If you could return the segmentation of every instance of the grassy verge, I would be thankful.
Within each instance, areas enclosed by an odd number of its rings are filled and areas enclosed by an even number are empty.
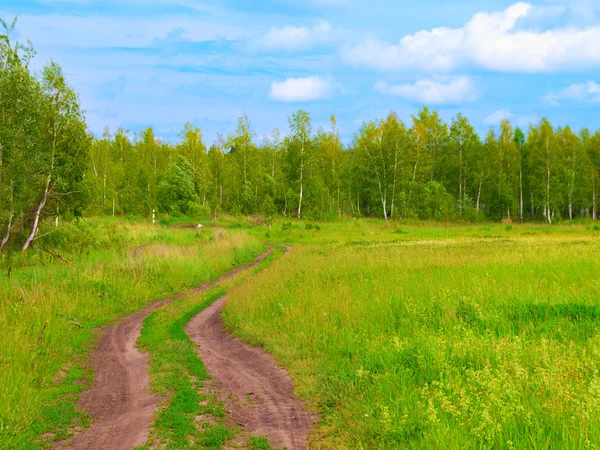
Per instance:
[[[169,229],[141,224],[127,224],[108,221],[82,231],[82,239],[93,240],[100,244],[87,246],[86,251],[64,254],[73,263],[71,267],[52,257],[32,254],[29,261],[19,260],[19,267],[13,270],[10,278],[0,278],[0,328],[3,334],[0,349],[0,448],[35,449],[50,445],[49,441],[65,438],[78,427],[84,426],[87,419],[75,409],[78,394],[89,385],[91,374],[84,368],[88,353],[93,346],[97,335],[93,330],[122,316],[137,311],[149,302],[214,279],[219,275],[244,262],[263,248],[260,242],[243,231],[220,231],[216,239],[211,229],[197,230]],[[46,440],[38,438],[48,432]]]
[[[223,290],[215,288],[210,293],[198,295],[185,303],[185,312],[181,312],[183,304],[176,307],[168,307],[149,316],[144,322],[142,334],[138,342],[140,348],[150,353],[150,370],[153,391],[162,396],[168,397],[167,406],[161,409],[156,417],[150,440],[154,446],[169,449],[186,449],[195,444],[197,448],[220,448],[228,438],[232,437],[232,432],[216,421],[224,416],[223,408],[213,397],[200,392],[204,382],[209,376],[202,362],[197,356],[195,345],[183,330],[191,318],[224,294]],[[215,417],[214,422],[204,422],[205,428],[199,427],[197,417]]]
[[[264,225],[251,228],[249,232],[261,239],[290,244],[337,245],[344,246],[353,243],[357,245],[377,245],[383,242],[403,243],[408,241],[441,240],[470,238],[484,240],[523,238],[568,237],[600,237],[600,224],[584,220],[570,224],[549,226],[544,224],[529,223],[525,224],[503,224],[495,223],[465,224],[432,222],[388,221],[369,219],[348,219],[335,222],[283,221],[279,219],[270,226]]]
[[[316,448],[356,449],[425,448],[499,448],[582,449],[600,447],[600,334],[600,284],[598,280],[600,242],[592,235],[555,232],[495,238],[470,237],[446,239],[417,238],[406,241],[337,242],[331,245],[295,246],[293,254],[230,292],[224,318],[229,328],[247,342],[264,345],[291,374],[300,397],[311,401],[323,415],[312,442]]]
[[[197,355],[196,346],[185,333],[185,326],[193,317],[233,287],[242,284],[280,256],[283,250],[278,249],[259,265],[242,273],[207,292],[196,294],[165,306],[151,314],[145,321],[138,344],[140,348],[151,355],[149,360],[152,391],[167,398],[156,416],[149,441],[144,448],[187,449],[191,448],[206,449],[219,449],[236,434],[237,430],[228,428],[225,419],[223,407],[214,395],[202,390],[209,376],[202,362]],[[251,445],[258,450],[270,448],[259,438],[254,438]]]

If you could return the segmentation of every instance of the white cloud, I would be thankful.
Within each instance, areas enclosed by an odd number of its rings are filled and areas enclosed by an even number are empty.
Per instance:
[[[527,127],[531,124],[537,123],[539,121],[539,117],[534,115],[520,115],[518,116],[506,109],[499,109],[488,116],[484,119],[483,123],[490,126],[498,126],[504,120],[509,120],[513,122],[513,125],[523,128]]]
[[[35,46],[78,48],[124,47],[139,48],[150,46],[157,40],[172,37],[185,41],[198,42],[214,40],[221,38],[230,40],[241,39],[248,35],[247,30],[236,26],[217,24],[186,17],[154,18],[140,18],[97,16],[81,16],[53,15],[42,16],[30,15],[20,15],[17,25],[17,31],[26,39],[30,39]]]
[[[504,120],[510,120],[513,115],[511,112],[505,109],[501,109],[492,113],[484,119],[483,123],[490,126],[495,126],[500,124]]]
[[[420,80],[413,84],[392,85],[382,82],[376,83],[374,89],[383,94],[402,97],[406,99],[428,104],[454,104],[473,101],[477,99],[478,95],[477,89],[472,79],[466,76],[459,76],[457,77],[438,77],[434,79],[428,79]]]
[[[306,102],[319,100],[330,97],[334,94],[334,89],[331,81],[317,76],[302,78],[288,78],[282,82],[273,81],[271,85],[270,96],[272,100],[284,102]]]
[[[543,100],[553,105],[559,105],[561,101],[570,101],[582,103],[600,103],[600,84],[593,81],[586,82],[588,83],[573,84],[562,90],[551,93],[542,98]]]
[[[313,26],[312,28],[287,26],[279,28],[277,27],[272,28],[264,37],[250,43],[250,48],[254,50],[263,50],[270,51],[274,50],[293,51],[304,50],[309,49],[315,45],[328,42],[334,39],[334,31],[328,22],[322,21]]]
[[[518,2],[501,12],[481,12],[476,14],[461,28],[442,27],[405,36],[396,44],[370,39],[342,52],[343,59],[350,64],[361,65],[381,70],[392,70],[414,68],[430,71],[449,71],[468,65],[476,65],[490,70],[512,72],[539,72],[588,67],[600,65],[600,24],[583,28],[570,27],[550,29],[545,31],[519,28],[525,19],[536,16],[536,8],[527,3]]]

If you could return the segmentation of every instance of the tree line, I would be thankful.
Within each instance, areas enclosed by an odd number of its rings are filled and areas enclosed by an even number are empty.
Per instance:
[[[275,129],[270,136],[258,141],[247,116],[240,117],[236,132],[220,137],[207,149],[200,129],[189,123],[184,126],[177,144],[157,139],[151,127],[135,135],[121,129],[95,137],[89,133],[77,96],[56,64],[50,62],[37,77],[28,69],[33,53],[32,45],[12,44],[8,35],[14,24],[1,23],[5,30],[0,39],[0,252],[12,240],[26,251],[38,234],[41,219],[87,215],[150,215],[154,209],[160,213],[206,216],[224,213],[291,217],[328,220],[346,216],[392,219],[475,220],[483,219],[542,220],[549,222],[586,216],[597,221],[597,201],[600,170],[600,133],[585,129],[576,134],[569,126],[555,127],[546,118],[524,131],[505,120],[482,139],[462,113],[446,123],[437,112],[424,107],[406,124],[393,112],[385,118],[364,123],[347,147],[340,140],[335,116],[327,129],[314,129],[308,112],[300,110],[289,117],[289,130],[284,134]]]
[[[597,220],[598,179],[600,167],[600,132],[592,134],[586,129],[577,134],[569,127],[554,127],[546,118],[524,131],[505,120],[482,139],[464,115],[459,114],[448,124],[436,112],[423,107],[406,125],[392,112],[384,119],[364,123],[349,146],[345,147],[339,138],[334,116],[328,129],[313,130],[309,114],[301,110],[289,116],[289,134],[284,136],[277,130],[258,144],[247,116],[240,117],[236,132],[221,138],[207,149],[199,129],[188,123],[181,133],[181,142],[175,145],[156,139],[150,127],[132,139],[122,129],[92,141],[90,148],[91,171],[87,174],[90,193],[88,208],[95,214],[148,214],[155,208],[162,212],[205,215],[221,213],[279,215],[301,218],[330,219],[345,216],[363,216],[396,219],[475,220],[479,219],[543,220],[550,223],[556,220],[588,217]]]

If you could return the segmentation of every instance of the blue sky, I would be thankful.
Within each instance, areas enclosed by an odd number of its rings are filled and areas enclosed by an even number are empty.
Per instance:
[[[135,132],[152,125],[158,136],[174,141],[187,120],[200,127],[209,145],[220,134],[234,132],[238,116],[247,113],[259,140],[275,128],[287,133],[287,117],[299,108],[309,110],[315,127],[327,127],[332,113],[336,115],[341,134],[348,143],[363,121],[381,118],[394,109],[405,122],[424,104],[437,109],[446,120],[463,111],[482,135],[506,117],[522,127],[546,115],[553,123],[600,129],[600,2],[593,0],[542,0],[530,3],[493,0],[421,1],[395,0],[215,0],[0,0],[0,17],[7,19],[21,15],[13,38],[32,41],[38,53],[33,65],[37,71],[52,58],[62,66],[70,83],[80,95],[92,132],[100,133],[106,127],[113,131],[120,127]]]

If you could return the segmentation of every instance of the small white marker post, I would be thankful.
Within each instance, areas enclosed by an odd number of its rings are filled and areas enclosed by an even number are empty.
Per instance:
[[[155,211],[153,208],[152,213],[152,224],[155,224]]]

